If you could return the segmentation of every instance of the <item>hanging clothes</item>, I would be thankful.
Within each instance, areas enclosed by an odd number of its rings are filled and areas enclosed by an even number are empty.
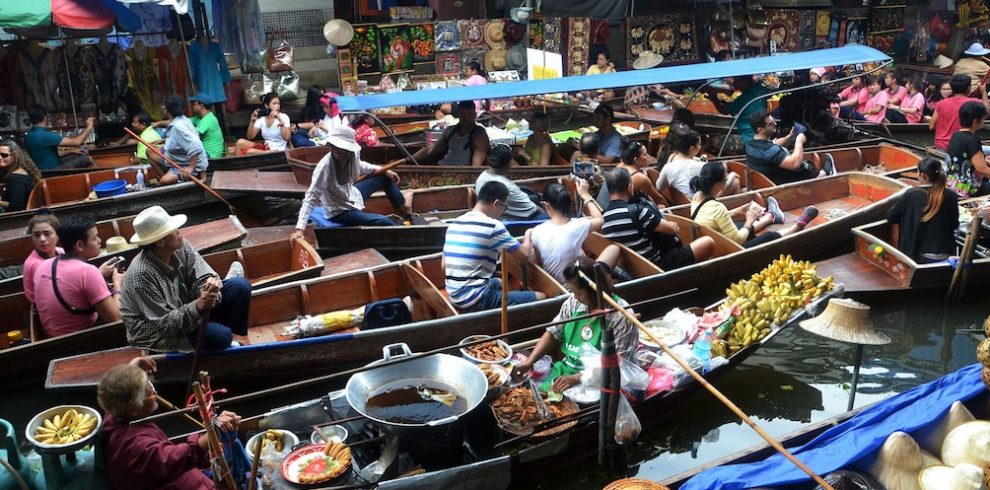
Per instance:
[[[224,87],[231,77],[219,44],[212,42],[208,43],[205,49],[202,42],[196,41],[191,44],[188,49],[189,64],[192,74],[192,81],[195,85],[199,93],[208,96],[211,100],[203,102],[210,103],[222,103],[226,101],[226,95]]]
[[[167,32],[172,29],[173,25],[171,17],[171,9],[167,6],[149,3],[132,3],[129,7],[131,11],[138,15],[141,20],[142,25],[141,29],[133,33],[135,41],[140,40],[147,46],[156,48],[164,45],[168,43]]]
[[[71,59],[72,70],[70,71],[75,99],[78,105],[91,104],[98,106],[99,102],[101,75],[102,68],[100,65],[101,57],[95,45],[87,45],[79,48]]]
[[[158,48],[157,53],[158,85],[163,93],[180,95],[184,98],[193,93],[189,76],[185,52],[181,43],[171,42]]]
[[[27,95],[25,88],[26,79],[22,68],[21,57],[19,52],[18,45],[13,45],[8,48],[0,48],[0,105],[14,105],[23,111],[28,106]]]
[[[101,76],[100,87],[100,109],[103,114],[110,114],[115,113],[119,105],[119,101],[126,91],[128,86],[128,76],[127,61],[123,49],[116,43],[102,42],[96,46],[100,57],[100,64],[101,70],[97,73]]]
[[[53,48],[54,69],[54,73],[57,78],[57,96],[56,105],[52,108],[63,109],[71,109],[74,98],[76,88],[72,83],[72,75],[67,68],[66,59],[66,49],[63,45]],[[75,100],[78,108],[78,99],[76,101]]]
[[[239,27],[237,23],[237,15],[234,10],[237,3],[233,0],[212,0],[212,6],[213,22],[215,34],[224,53],[233,53],[240,64],[243,55],[240,45]]]
[[[60,66],[57,62],[56,54],[51,49],[41,46],[40,50],[20,49],[20,54],[29,104],[37,104],[51,111],[59,109],[60,99],[58,93],[59,84],[57,71]]]
[[[259,6],[258,0],[213,0],[214,26],[224,52],[232,53],[239,62],[244,73],[262,73],[266,71],[266,61],[264,56],[266,47],[266,39]]]
[[[130,86],[140,101],[143,108],[154,120],[160,120],[166,118],[162,106],[163,98],[158,88],[157,64],[156,55],[157,50],[145,46],[141,43],[136,43],[133,47],[127,51],[127,70]]]

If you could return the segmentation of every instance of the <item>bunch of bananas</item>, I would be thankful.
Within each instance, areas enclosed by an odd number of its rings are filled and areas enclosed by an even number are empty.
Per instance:
[[[265,433],[263,437],[256,440],[254,444],[262,444],[263,449],[265,445],[272,444],[274,447],[275,452],[282,452],[284,445],[284,435],[282,431],[273,429],[268,429]],[[256,448],[250,448],[253,450]]]
[[[977,348],[977,358],[983,364],[982,373],[982,379],[986,387],[990,390],[990,316],[988,316],[983,325],[985,334],[988,338],[983,339]]]
[[[725,353],[731,354],[764,338],[771,332],[772,325],[782,325],[795,309],[799,308],[833,288],[833,280],[832,276],[822,279],[817,276],[815,267],[809,261],[794,261],[790,255],[782,256],[761,271],[752,275],[750,279],[731,284],[726,291],[727,299],[724,306],[739,312],[733,326],[727,337],[727,346],[713,341],[713,355],[718,355],[719,349],[728,347]]]
[[[44,420],[42,424],[36,429],[34,438],[41,443],[60,445],[68,444],[79,440],[91,433],[96,426],[97,419],[87,412],[81,414],[71,407],[63,414],[56,414],[53,418]]]

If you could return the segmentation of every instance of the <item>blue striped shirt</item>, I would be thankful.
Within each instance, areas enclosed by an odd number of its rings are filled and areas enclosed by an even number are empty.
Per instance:
[[[502,223],[479,212],[473,210],[448,223],[443,252],[445,268],[445,286],[452,303],[460,308],[467,308],[478,302],[487,290],[489,280],[494,274],[498,260],[500,250],[504,248],[511,251],[522,245],[510,235]]]

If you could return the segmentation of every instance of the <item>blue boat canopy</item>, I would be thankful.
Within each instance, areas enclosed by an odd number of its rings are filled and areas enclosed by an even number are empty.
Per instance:
[[[888,55],[871,47],[856,45],[773,56],[618,72],[614,73],[505,83],[495,83],[477,86],[427,90],[406,91],[394,93],[356,96],[340,96],[336,98],[340,111],[361,111],[396,106],[426,105],[465,100],[506,98],[564,92],[572,92],[610,88],[616,88],[660,83],[664,84],[765,73],[808,69],[824,66],[834,66],[873,62],[884,62],[890,59]]]

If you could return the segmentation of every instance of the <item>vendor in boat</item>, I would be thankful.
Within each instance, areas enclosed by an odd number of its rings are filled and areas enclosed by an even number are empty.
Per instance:
[[[272,92],[264,95],[261,100],[263,106],[252,112],[247,130],[246,139],[239,139],[235,146],[237,155],[244,155],[260,153],[286,151],[293,129],[289,116],[281,111],[281,102],[276,93]],[[260,134],[262,138],[261,142],[252,141]]]
[[[982,102],[985,108],[990,108],[990,100],[988,100],[986,85],[980,85],[978,89],[980,93],[981,99],[974,99],[968,96],[971,78],[966,75],[955,75],[948,81],[952,91],[951,96],[940,101],[936,104],[932,117],[929,121],[929,129],[933,129],[935,133],[934,140],[935,147],[942,150],[948,149],[950,139],[962,127],[959,120],[959,115],[961,107],[968,102]]]
[[[3,183],[3,189],[0,195],[0,213],[25,210],[27,208],[29,196],[35,185],[40,184],[42,177],[41,173],[27,153],[21,149],[17,143],[11,140],[0,140],[0,179]]]
[[[774,139],[777,131],[777,120],[765,110],[760,110],[750,116],[750,124],[756,131],[754,138],[745,145],[746,162],[747,166],[764,174],[777,185],[831,175],[835,173],[835,167],[831,156],[826,153],[823,157],[822,169],[817,168],[810,162],[804,159],[804,145],[807,139],[803,133],[797,134],[795,128],[786,136]],[[788,151],[784,146],[794,143],[793,151]]]
[[[85,168],[93,165],[92,159],[81,151],[79,147],[83,146],[95,128],[96,117],[87,117],[81,133],[73,137],[65,137],[49,129],[48,110],[39,105],[32,105],[27,108],[28,117],[32,126],[24,137],[26,150],[40,170],[48,170],[58,168]]]
[[[740,95],[724,106],[723,111],[737,117],[737,130],[742,141],[738,144],[746,144],[755,137],[756,129],[750,123],[752,115],[760,110],[765,110],[767,106],[764,100],[756,100],[770,92],[760,81],[756,80],[751,76],[734,77],[733,83],[735,90],[740,91]],[[718,107],[721,103],[718,98],[711,99]]]
[[[101,242],[95,222],[86,217],[71,215],[61,221],[58,227],[59,240],[65,248],[65,253],[45,260],[37,265],[33,271],[34,299],[45,336],[51,338],[72,333],[89,328],[99,320],[105,323],[115,322],[121,320],[119,297],[125,276],[113,258],[106,261],[98,268],[87,261],[101,254]],[[109,278],[111,287],[106,286]]]
[[[460,101],[457,106],[457,112],[459,120],[457,124],[446,129],[432,146],[422,148],[410,157],[400,160],[404,164],[411,164],[415,162],[430,162],[439,158],[439,165],[460,165],[483,166],[490,150],[490,142],[486,130],[476,122],[475,104],[471,101]]]
[[[699,175],[705,162],[697,158],[701,152],[701,135],[696,131],[689,129],[676,137],[670,161],[662,167],[655,185],[659,193],[669,192],[673,190],[682,194],[684,199],[689,199],[693,192],[690,184],[692,179]],[[735,172],[729,172],[726,183],[717,195],[721,196],[734,194],[740,191],[740,178]]]
[[[465,73],[468,77],[465,82],[465,86],[475,86],[486,85],[488,82],[487,74],[482,68],[481,63],[477,60],[471,60],[466,64]],[[484,101],[480,99],[472,101],[476,116],[479,115],[484,111]]]
[[[553,323],[565,322],[548,328],[526,360],[514,367],[515,375],[529,372],[536,361],[546,354],[551,354],[559,347],[563,355],[562,359],[554,363],[551,372],[541,386],[541,390],[560,393],[580,382],[580,374],[583,368],[581,353],[591,349],[601,351],[603,326],[612,330],[617,355],[635,363],[639,340],[638,328],[619,312],[614,311],[603,316],[571,320],[592,313],[596,306],[596,290],[587,282],[595,279],[594,269],[597,265],[591,258],[581,257],[564,269],[563,274],[567,287],[572,293],[563,304]],[[629,304],[615,294],[610,276],[607,272],[602,274],[598,287],[622,306],[628,308]]]
[[[554,154],[555,146],[551,137],[548,132],[549,128],[549,119],[546,113],[542,112],[535,112],[530,121],[530,128],[533,134],[528,137],[524,146],[518,149],[514,157],[516,161],[522,165],[543,166],[550,166]]]
[[[322,205],[325,217],[344,226],[394,226],[394,222],[386,216],[364,211],[365,200],[378,190],[383,190],[392,206],[405,218],[411,214],[412,191],[401,192],[399,188],[400,176],[393,171],[362,161],[359,153],[361,148],[355,140],[355,131],[348,126],[336,126],[330,130],[326,138],[331,150],[318,163],[300,209],[293,238],[301,237],[315,206]],[[359,181],[359,176],[368,176]]]
[[[958,118],[962,128],[952,136],[948,146],[947,171],[947,186],[963,198],[969,197],[982,196],[990,194],[990,166],[987,162],[987,155],[989,148],[983,146],[981,138],[977,133],[982,129],[987,116],[987,109],[981,104],[973,101],[964,103],[959,110]]]
[[[57,255],[66,253],[58,244],[57,230],[59,226],[59,221],[55,215],[48,213],[34,215],[30,220],[27,227],[27,234],[31,236],[34,249],[25,260],[23,267],[23,282],[25,297],[34,304],[34,273],[40,263]]]
[[[140,212],[133,222],[134,234],[129,241],[139,246],[141,250],[132,261],[124,277],[128,286],[121,295],[120,308],[129,343],[134,346],[161,352],[177,351],[192,352],[197,342],[205,313],[209,315],[204,336],[203,350],[221,350],[232,346],[233,334],[246,335],[251,293],[251,284],[242,277],[232,277],[221,281],[218,275],[180,233],[179,229],[186,221],[186,215],[170,216],[161,206],[153,206]]]
[[[505,144],[498,144],[493,146],[489,154],[489,169],[479,174],[475,184],[475,191],[479,194],[482,187],[489,182],[495,181],[500,182],[509,190],[508,198],[504,201],[505,209],[501,216],[501,220],[539,220],[546,219],[547,215],[541,209],[520,186],[511,179],[510,173],[512,158],[512,148]]]
[[[938,262],[945,260],[956,253],[955,231],[959,224],[958,198],[955,192],[947,187],[947,177],[940,161],[935,158],[929,157],[920,161],[917,168],[921,186],[907,189],[887,212],[887,219],[890,223],[899,225],[898,250],[910,257],[920,264]]]
[[[768,197],[766,209],[754,201],[742,205],[730,211],[717,197],[726,185],[727,171],[723,162],[709,162],[704,164],[699,174],[691,179],[691,188],[695,191],[691,203],[691,218],[697,224],[719,232],[745,248],[751,248],[792,234],[802,230],[818,216],[818,208],[809,205],[803,213],[792,225],[777,231],[770,231],[757,234],[772,224],[782,224],[785,220],[785,216],[774,197]],[[737,227],[733,219],[744,219],[744,227]]]
[[[478,193],[477,202],[472,210],[449,222],[443,249],[443,260],[445,271],[445,288],[452,303],[464,312],[481,311],[500,307],[502,303],[502,281],[494,275],[500,252],[504,249],[520,263],[529,261],[529,247],[516,240],[507,230],[499,218],[505,210],[509,192],[507,187],[500,181],[492,181],[483,185]],[[508,291],[508,305],[523,304],[543,299],[547,296],[540,291]]]
[[[217,118],[208,105],[214,99],[208,94],[201,93],[189,98],[193,116],[191,120],[196,128],[209,159],[225,157],[227,149],[224,137]]]
[[[606,49],[598,52],[595,58],[596,62],[587,68],[586,75],[594,75],[610,73],[615,73],[615,68],[608,50]],[[615,92],[611,89],[600,89],[593,92],[587,92],[584,94],[590,98],[607,99],[615,98]]]
[[[710,237],[701,237],[693,241],[688,245],[682,245],[679,236],[680,229],[676,222],[664,219],[658,209],[651,203],[644,199],[632,200],[633,192],[631,177],[625,169],[613,169],[605,173],[606,184],[610,190],[610,202],[603,214],[604,220],[603,233],[607,238],[625,245],[665,270],[671,270],[690,265],[707,259],[714,253],[715,243]]]
[[[623,138],[618,132],[613,125],[614,115],[614,111],[610,105],[606,104],[600,104],[595,109],[593,113],[593,122],[595,126],[599,128],[597,132],[599,139],[599,154],[597,160],[600,164],[611,163],[618,163],[621,159],[622,154]]]
[[[111,368],[100,381],[97,394],[100,407],[105,411],[100,437],[105,456],[106,473],[114,489],[126,489],[147,488],[183,490],[202,490],[215,488],[213,480],[202,471],[210,467],[208,438],[206,434],[194,434],[177,443],[171,442],[165,433],[153,422],[130,423],[152,415],[158,408],[157,392],[148,375],[155,372],[155,362],[149,358],[136,358],[129,363]],[[220,431],[230,432],[237,430],[240,418],[235,412],[224,411],[213,421]]]
[[[186,105],[184,99],[177,95],[170,95],[165,98],[164,104],[166,112],[171,118],[166,135],[166,142],[161,152],[179,167],[173,167],[168,161],[164,161],[155,151],[148,154],[149,161],[158,171],[161,175],[158,180],[158,185],[166,185],[187,181],[191,177],[199,176],[206,172],[209,162],[206,151],[194,124],[185,114]]]

